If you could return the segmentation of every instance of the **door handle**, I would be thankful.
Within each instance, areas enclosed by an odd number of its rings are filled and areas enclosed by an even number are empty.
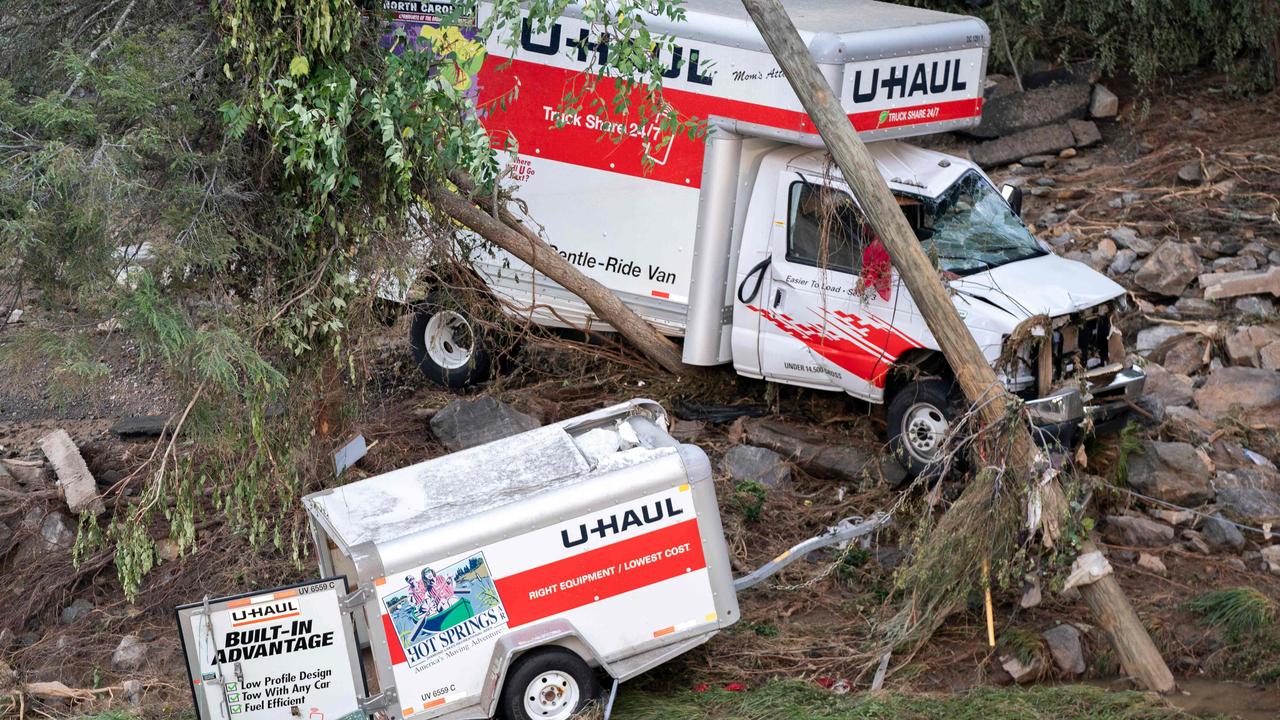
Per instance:
[[[782,288],[776,288],[773,303],[773,308],[779,307],[784,297],[784,292]]]

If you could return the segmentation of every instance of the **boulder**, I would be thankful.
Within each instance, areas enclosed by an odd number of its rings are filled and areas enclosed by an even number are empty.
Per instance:
[[[1106,516],[1106,534],[1111,538],[1121,544],[1140,547],[1157,547],[1167,545],[1172,542],[1175,536],[1173,528],[1158,522],[1145,518],[1133,516]]]
[[[1193,375],[1206,364],[1206,356],[1210,355],[1209,348],[1211,343],[1209,339],[1200,335],[1191,335],[1175,341],[1165,350],[1160,359],[1166,368],[1172,373],[1180,375]]]
[[[755,481],[769,488],[776,488],[788,482],[791,476],[790,466],[779,454],[769,449],[747,445],[735,445],[726,452],[720,467],[736,483]]]
[[[1218,428],[1214,423],[1190,407],[1186,406],[1172,406],[1167,408],[1167,421],[1175,424],[1184,430],[1203,439],[1210,437]]]
[[[1269,343],[1259,351],[1259,362],[1262,368],[1271,371],[1275,371],[1280,370],[1280,341]]]
[[[1137,253],[1133,249],[1125,248],[1120,250],[1116,253],[1109,266],[1107,272],[1113,276],[1118,276],[1128,272],[1132,268],[1138,257]]]
[[[105,512],[105,506],[98,494],[95,480],[86,465],[76,445],[67,432],[61,428],[40,438],[40,446],[56,473],[58,486],[70,510],[76,514],[87,511],[95,515]]]
[[[984,102],[982,110],[982,123],[976,128],[966,131],[971,136],[986,139],[1001,137],[1085,116],[1090,100],[1090,86],[1082,83],[1062,83],[1018,93],[1005,93],[993,96]]]
[[[1211,479],[1211,470],[1204,458],[1191,444],[1179,442],[1148,441],[1143,442],[1143,452],[1129,455],[1128,464],[1128,484],[1139,492],[1166,502],[1182,506],[1196,506],[1212,500],[1214,495]]]
[[[123,637],[112,655],[112,667],[119,671],[129,672],[138,670],[142,665],[146,657],[146,646],[139,636],[130,634]]]
[[[1238,552],[1243,548],[1245,541],[1243,535],[1237,527],[1217,513],[1205,519],[1201,529],[1202,535],[1211,548],[1220,551],[1228,550]]]
[[[19,562],[26,562],[50,553],[61,552],[69,552],[75,543],[77,532],[77,522],[64,512],[57,510],[47,512],[38,507],[33,507],[24,515],[20,526],[23,535],[27,536],[18,549],[17,558]]]
[[[1262,549],[1260,554],[1264,564],[1269,572],[1273,574],[1280,575],[1280,545],[1270,545]]]
[[[1196,404],[1200,413],[1211,420],[1219,421],[1239,411],[1260,421],[1274,424],[1280,417],[1280,374],[1264,369],[1230,366],[1213,369],[1205,382],[1194,394]]]
[[[1245,316],[1270,318],[1275,314],[1276,310],[1274,302],[1270,299],[1262,296],[1245,296],[1235,300],[1234,305],[1235,309],[1240,313]]]
[[[63,609],[60,614],[60,620],[63,624],[72,625],[87,616],[94,609],[94,605],[86,599],[82,598],[77,598],[68,606]]]
[[[1190,162],[1180,166],[1177,172],[1177,180],[1181,183],[1191,185],[1199,185],[1203,183],[1205,178],[1200,162]]]
[[[446,448],[454,452],[508,437],[540,427],[541,423],[535,418],[518,411],[509,405],[489,396],[481,396],[476,398],[455,400],[433,415],[429,422],[433,432]]]
[[[970,149],[970,154],[974,162],[984,167],[990,167],[1009,163],[1033,155],[1057,152],[1062,149],[1073,146],[1075,140],[1069,128],[1064,124],[1057,124],[1026,130],[978,145]]]
[[[1176,296],[1181,295],[1201,271],[1201,261],[1190,245],[1166,240],[1149,256],[1134,276],[1134,283],[1148,291],[1159,295]]]
[[[1119,105],[1119,97],[1101,84],[1095,84],[1092,89],[1089,106],[1089,115],[1094,118],[1102,119],[1115,117],[1118,113]]]
[[[1217,472],[1213,484],[1216,490],[1216,502],[1223,516],[1241,523],[1255,526],[1267,523],[1280,525],[1280,472],[1264,466],[1251,466]]]
[[[1194,387],[1190,378],[1183,375],[1171,373],[1162,366],[1155,363],[1149,363],[1143,368],[1146,374],[1144,389],[1145,394],[1160,398],[1168,408],[1188,405],[1192,402]]]
[[[1076,147],[1089,147],[1101,141],[1102,137],[1100,132],[1096,124],[1089,120],[1081,120],[1071,119],[1066,122],[1071,131],[1075,140]]]
[[[1172,340],[1186,334],[1186,330],[1182,326],[1170,325],[1156,325],[1140,330],[1137,335],[1135,349],[1140,354],[1146,354],[1158,348]]]
[[[1070,677],[1079,676],[1085,672],[1086,668],[1079,631],[1073,626],[1065,623],[1056,626],[1042,633],[1054,662],[1061,674]]]
[[[110,432],[123,439],[133,439],[149,437],[157,437],[163,434],[170,423],[172,416],[165,414],[157,415],[138,415],[125,417],[118,420],[111,426]]]
[[[1280,341],[1280,335],[1268,327],[1257,325],[1238,326],[1226,339],[1225,344],[1228,357],[1233,364],[1251,367],[1261,367],[1260,351],[1267,346]]]
[[[1133,250],[1139,256],[1148,255],[1154,248],[1153,243],[1149,240],[1140,237],[1136,229],[1122,226],[1108,230],[1108,237],[1115,241],[1119,247]]]

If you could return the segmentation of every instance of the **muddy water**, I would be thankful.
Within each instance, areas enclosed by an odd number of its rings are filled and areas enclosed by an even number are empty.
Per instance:
[[[1178,678],[1178,690],[1167,698],[1169,703],[1182,710],[1197,716],[1216,716],[1246,720],[1277,720],[1280,716],[1280,688],[1273,685],[1265,689],[1243,683],[1199,678]],[[1111,690],[1120,690],[1130,687],[1126,680],[1097,683]]]

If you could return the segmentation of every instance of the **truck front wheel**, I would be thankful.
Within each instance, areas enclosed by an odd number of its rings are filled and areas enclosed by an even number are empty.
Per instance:
[[[430,380],[453,389],[459,389],[488,380],[492,367],[492,360],[484,332],[462,312],[436,298],[434,294],[416,308],[410,331],[410,344],[414,359],[422,373]]]
[[[544,648],[531,651],[518,659],[505,681],[499,706],[500,716],[508,720],[566,720],[583,709],[601,695],[601,688],[589,666],[577,654],[562,648]]]
[[[947,432],[954,415],[951,388],[951,383],[936,379],[909,382],[902,386],[891,400],[887,410],[887,429],[890,446],[898,463],[913,477],[924,473],[939,456]]]

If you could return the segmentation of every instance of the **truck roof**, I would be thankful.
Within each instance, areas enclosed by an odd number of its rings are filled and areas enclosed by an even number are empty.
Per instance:
[[[976,165],[961,158],[897,141],[877,141],[866,145],[887,183],[895,190],[930,197],[936,197],[946,190],[962,175],[971,169],[981,171]],[[792,157],[788,162],[789,166],[819,175],[824,174],[840,178],[840,172],[830,161],[825,150],[812,150]]]

